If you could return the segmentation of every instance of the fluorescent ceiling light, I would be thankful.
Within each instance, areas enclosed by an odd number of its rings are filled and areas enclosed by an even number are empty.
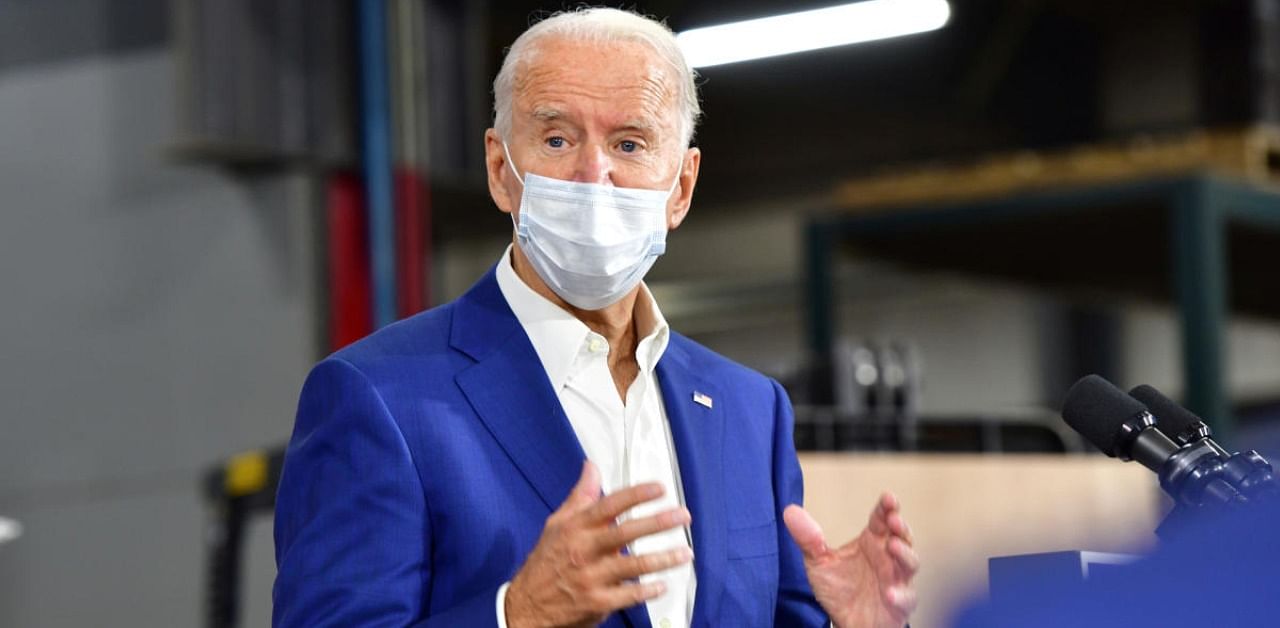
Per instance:
[[[850,4],[689,30],[677,35],[677,40],[691,67],[704,67],[881,39],[935,30],[945,25],[950,16],[950,6],[946,0],[867,0]]]
[[[15,520],[2,517],[0,517],[0,544],[17,539],[22,533],[22,527],[20,523]]]

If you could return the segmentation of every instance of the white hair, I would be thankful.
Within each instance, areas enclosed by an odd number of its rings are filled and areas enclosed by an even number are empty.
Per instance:
[[[662,22],[625,10],[596,7],[587,7],[569,11],[559,12],[534,24],[520,35],[510,47],[494,82],[494,127],[502,138],[509,139],[512,121],[512,103],[515,75],[519,67],[529,62],[536,52],[536,43],[547,36],[597,43],[635,42],[647,45],[675,71],[680,118],[680,134],[683,146],[688,146],[701,113],[697,92],[696,73],[688,64],[675,39],[673,32]]]

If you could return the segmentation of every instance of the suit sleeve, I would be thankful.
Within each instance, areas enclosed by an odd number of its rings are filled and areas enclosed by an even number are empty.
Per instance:
[[[778,628],[805,627],[828,627],[830,621],[812,593],[805,570],[801,552],[783,522],[783,510],[790,504],[803,504],[803,479],[794,444],[794,417],[788,395],[776,381],[771,381],[775,395],[773,447],[773,475],[779,554],[779,588],[775,614],[774,626]]]
[[[301,394],[294,432],[288,448],[276,500],[275,539],[278,574],[273,591],[273,625],[279,628],[299,626],[434,626],[439,618],[423,619],[430,602],[430,516],[419,476],[403,436],[375,388],[354,365],[332,357],[318,365],[309,376]],[[449,611],[448,619],[458,625],[493,626],[495,622],[493,600],[497,589]]]

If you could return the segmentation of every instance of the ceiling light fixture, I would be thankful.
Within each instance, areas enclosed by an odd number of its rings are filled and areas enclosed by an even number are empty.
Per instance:
[[[677,41],[691,66],[697,68],[888,38],[936,30],[948,22],[951,11],[947,0],[866,0],[844,5],[688,30],[677,35]]]

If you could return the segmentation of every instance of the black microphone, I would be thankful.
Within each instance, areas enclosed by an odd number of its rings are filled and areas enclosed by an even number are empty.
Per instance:
[[[1125,461],[1134,460],[1156,472],[1179,450],[1179,446],[1157,428],[1155,419],[1147,407],[1097,375],[1089,375],[1077,381],[1067,392],[1062,411],[1063,418],[1069,425],[1105,454]]]
[[[1106,454],[1126,461],[1135,460],[1158,474],[1162,488],[1180,504],[1196,507],[1209,503],[1234,504],[1246,500],[1231,484],[1223,480],[1223,461],[1214,449],[1202,442],[1192,446],[1180,446],[1158,429],[1155,418],[1146,406],[1097,375],[1089,375],[1076,382],[1067,393],[1063,408],[1063,417],[1068,424]]]
[[[1206,440],[1222,457],[1231,455],[1212,439],[1212,431],[1202,419],[1163,394],[1152,386],[1146,384],[1137,386],[1130,390],[1129,394],[1148,408],[1156,418],[1158,427],[1181,445],[1188,445]]]
[[[1235,489],[1251,498],[1275,497],[1280,491],[1273,478],[1272,468],[1268,461],[1255,450],[1231,454],[1213,439],[1211,430],[1201,418],[1148,385],[1140,385],[1130,391],[1130,395],[1148,407],[1157,419],[1157,425],[1169,433],[1176,434],[1175,440],[1185,446],[1206,446],[1211,449],[1223,460],[1222,475]]]

